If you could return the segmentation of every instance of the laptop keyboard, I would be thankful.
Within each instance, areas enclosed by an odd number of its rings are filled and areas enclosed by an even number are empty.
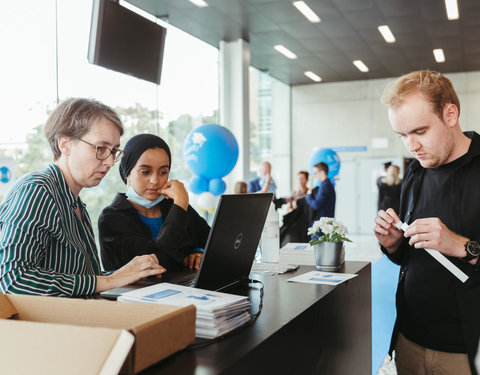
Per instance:
[[[192,287],[196,284],[195,283],[197,277],[197,273],[192,273],[192,274],[187,276],[181,280],[175,283],[180,285]]]

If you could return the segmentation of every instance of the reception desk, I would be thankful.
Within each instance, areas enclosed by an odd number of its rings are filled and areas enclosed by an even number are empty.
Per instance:
[[[253,278],[261,281],[264,285],[263,309],[255,323],[239,332],[220,341],[202,348],[183,350],[141,373],[144,374],[200,375],[215,374],[287,374],[370,375],[372,371],[371,352],[371,267],[369,262],[346,262],[339,272],[359,274],[359,276],[337,286],[320,285],[286,282],[289,278],[315,269],[311,266],[302,266],[294,273],[272,276],[251,274]],[[257,311],[260,293],[254,289],[249,291],[254,311]]]

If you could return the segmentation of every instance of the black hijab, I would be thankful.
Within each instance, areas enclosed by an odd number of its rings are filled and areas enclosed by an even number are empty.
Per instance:
[[[121,160],[119,170],[122,179],[126,184],[128,176],[140,157],[147,149],[158,148],[165,150],[169,158],[169,168],[171,165],[171,154],[168,144],[161,138],[152,134],[139,134],[129,139],[124,148],[125,154]]]

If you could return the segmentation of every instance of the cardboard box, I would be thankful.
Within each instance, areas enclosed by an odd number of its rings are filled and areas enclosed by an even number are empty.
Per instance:
[[[101,300],[68,299],[64,298],[15,295],[4,295],[0,293],[0,371],[10,374],[115,374],[121,369],[121,373],[136,373],[156,363],[190,344],[195,338],[195,318],[196,312],[194,306],[181,307],[135,303],[123,303]]]

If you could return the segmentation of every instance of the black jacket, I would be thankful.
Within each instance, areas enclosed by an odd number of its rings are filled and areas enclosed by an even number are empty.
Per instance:
[[[379,186],[378,201],[378,210],[386,210],[389,208],[393,208],[397,213],[399,210],[401,189],[401,184],[395,185],[388,185],[382,182]]]
[[[455,204],[455,208],[453,220],[454,225],[449,229],[456,233],[480,242],[480,136],[474,132],[465,133],[472,141],[466,156],[461,165],[455,172],[453,189],[455,193],[451,198]],[[464,284],[459,281],[455,284],[455,300],[444,303],[455,303],[458,308],[465,345],[469,360],[472,374],[477,374],[474,364],[474,360],[480,337],[480,261],[475,265],[471,265],[454,257],[448,257],[451,261],[466,273],[470,277]],[[399,218],[410,225],[410,219],[415,209],[415,201],[419,194],[425,170],[416,159],[409,164],[402,186]],[[404,239],[403,243],[397,251],[391,255],[382,247],[382,251],[395,263],[401,266],[396,296],[397,314],[389,352],[391,355],[396,343],[400,325],[401,325],[399,313],[404,305],[403,288],[403,282],[408,269],[409,252],[413,250],[408,244],[408,240]]]
[[[171,199],[165,199],[159,203],[164,222],[156,239],[152,239],[152,234],[147,225],[142,222],[137,211],[127,199],[125,194],[118,193],[110,206],[106,207],[101,213],[98,221],[102,262],[106,271],[118,269],[127,263],[136,256],[153,253],[157,255],[160,264],[167,269],[177,269],[182,267],[184,257],[189,254],[196,248],[204,248],[206,243],[210,228],[204,219],[189,205],[187,211],[174,204]]]

